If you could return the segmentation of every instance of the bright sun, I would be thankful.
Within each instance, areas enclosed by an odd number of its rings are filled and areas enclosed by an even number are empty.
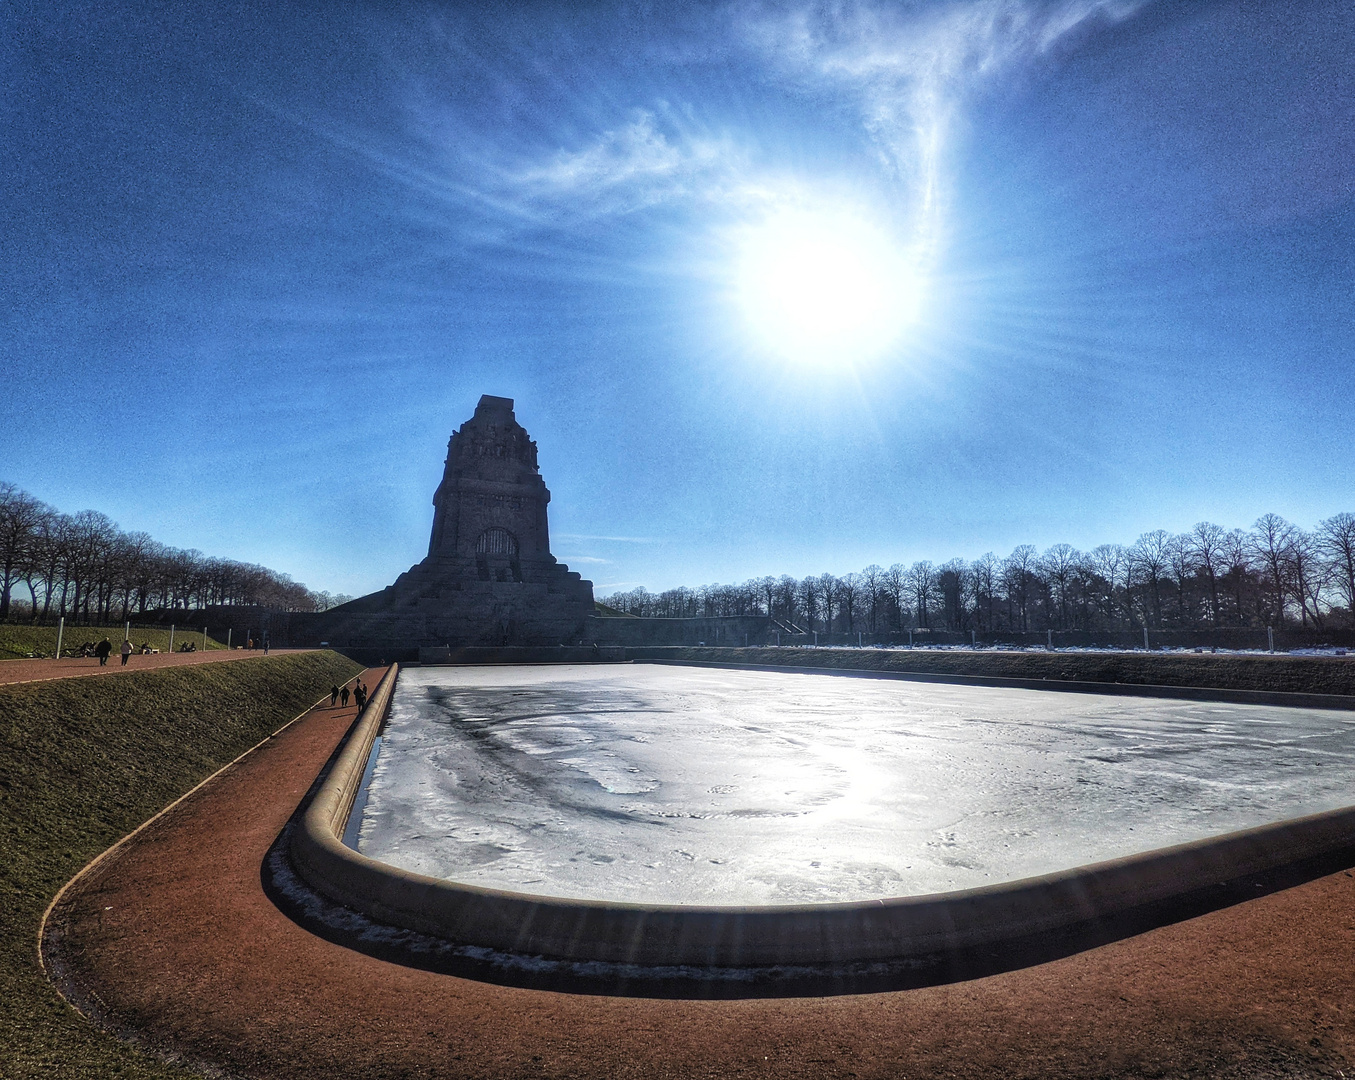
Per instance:
[[[756,339],[781,358],[806,365],[844,363],[874,359],[894,344],[919,311],[918,277],[881,229],[852,214],[818,214],[799,211],[779,214],[747,230],[742,239],[736,286],[738,304]]]

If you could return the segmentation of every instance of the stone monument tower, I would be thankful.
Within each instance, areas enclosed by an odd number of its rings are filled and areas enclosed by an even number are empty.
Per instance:
[[[512,399],[484,395],[472,416],[449,440],[443,477],[433,497],[435,510],[427,557],[402,575],[390,586],[329,611],[330,638],[335,644],[405,646],[541,644],[573,644],[581,640],[594,609],[592,586],[550,554],[547,513],[550,495],[538,470],[536,445],[515,418]]]
[[[484,395],[473,415],[450,439],[443,478],[433,498],[435,512],[428,554],[429,560],[452,560],[463,573],[472,567],[478,580],[523,581],[522,564],[545,561],[554,564],[549,548],[546,506],[551,498],[538,471],[536,445],[514,418],[512,399]]]

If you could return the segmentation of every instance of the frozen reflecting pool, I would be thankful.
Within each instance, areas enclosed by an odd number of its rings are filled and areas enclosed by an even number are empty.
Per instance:
[[[858,900],[968,888],[1062,869],[1354,803],[1355,713],[822,676],[637,665],[426,668],[401,671],[358,835],[361,853],[412,871],[484,886],[563,897],[683,904],[773,904]]]

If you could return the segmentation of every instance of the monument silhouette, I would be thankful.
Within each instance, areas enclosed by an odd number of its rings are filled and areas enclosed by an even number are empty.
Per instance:
[[[446,662],[457,648],[475,647],[588,645],[627,648],[699,644],[742,645],[769,643],[795,630],[766,616],[635,618],[596,608],[591,583],[555,559],[550,550],[547,509],[551,496],[539,472],[536,444],[515,418],[512,399],[482,395],[472,417],[450,436],[442,479],[433,495],[434,515],[426,557],[381,590],[320,613],[251,610],[248,616],[270,631],[274,642],[302,646],[326,645],[369,658]]]
[[[433,497],[435,511],[427,555],[391,585],[324,613],[325,630],[332,643],[356,646],[560,645],[581,642],[595,607],[591,583],[556,560],[550,552],[547,507],[551,497],[538,469],[536,445],[514,416],[512,399],[483,395],[470,419],[450,437],[443,477]]]

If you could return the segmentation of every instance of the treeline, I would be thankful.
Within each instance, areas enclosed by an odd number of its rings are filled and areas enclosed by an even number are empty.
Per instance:
[[[66,515],[10,483],[0,482],[0,620],[16,617],[42,622],[58,617],[87,622],[121,621],[159,610],[184,610],[215,605],[259,605],[293,611],[318,611],[348,601],[349,597],[313,591],[283,574],[265,567],[166,546],[143,532],[124,532],[108,516],[90,509]]]
[[[640,588],[603,598],[603,603],[632,615],[651,617],[770,615],[803,632],[888,633],[918,628],[979,633],[1066,631],[1202,630],[1223,627],[1279,627],[1295,625],[1318,630],[1355,625],[1355,514],[1339,513],[1308,531],[1269,513],[1245,531],[1202,522],[1183,535],[1157,530],[1143,534],[1133,545],[1105,544],[1086,552],[1058,543],[1042,553],[1024,544],[1002,559],[990,552],[977,559],[874,566],[843,576],[763,577],[736,584],[672,589],[656,594]]]

